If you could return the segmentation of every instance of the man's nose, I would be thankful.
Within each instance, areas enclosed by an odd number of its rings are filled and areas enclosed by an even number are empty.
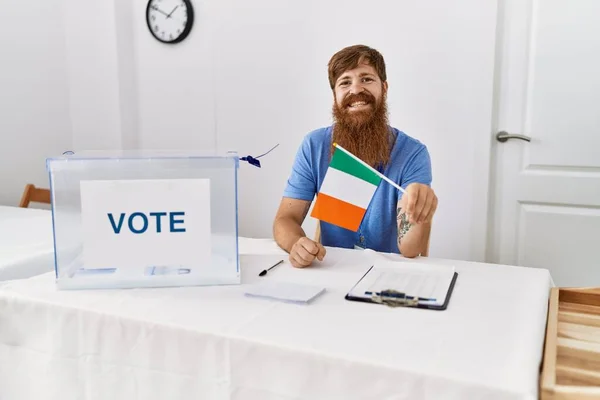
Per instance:
[[[353,82],[350,88],[350,93],[352,94],[356,94],[361,93],[364,89],[360,82]]]

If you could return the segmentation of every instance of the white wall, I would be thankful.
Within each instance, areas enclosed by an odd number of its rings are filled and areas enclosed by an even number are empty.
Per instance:
[[[212,3],[217,4],[218,0],[207,2],[194,1],[195,11],[195,25],[187,40],[175,46],[162,44],[151,37],[145,21],[146,0],[132,0],[134,13],[130,22],[133,30],[136,68],[135,73],[138,85],[139,129],[139,147],[147,149],[183,149],[212,150],[216,149],[215,88],[213,76],[213,18]]]
[[[65,29],[66,55],[70,110],[69,114],[73,132],[73,150],[99,150],[136,148],[137,144],[138,123],[137,84],[135,74],[133,32],[131,26],[131,21],[135,10],[129,2],[121,0],[100,1],[88,0],[62,0],[63,16]]]
[[[143,19],[145,0],[135,0],[134,34],[138,82],[139,112],[139,145],[148,148],[184,148],[230,150],[256,155],[279,143],[279,147],[263,160],[262,170],[242,163],[240,171],[240,234],[267,237],[271,236],[271,223],[297,148],[303,136],[311,130],[331,123],[330,113],[332,97],[327,80],[326,64],[333,53],[346,45],[363,43],[381,50],[388,64],[389,100],[392,124],[427,144],[433,159],[434,187],[440,197],[440,207],[435,222],[431,247],[431,255],[453,258],[482,260],[485,243],[489,141],[491,123],[496,3],[464,0],[434,6],[407,0],[397,2],[375,1],[366,6],[360,1],[299,2],[227,0],[195,1],[196,23],[190,37],[181,45],[167,46],[152,39]],[[305,225],[311,235],[314,223],[310,217]]]
[[[18,204],[26,182],[48,187],[48,179],[45,167],[45,158],[63,151],[71,147],[71,127],[69,117],[64,31],[62,10],[51,1],[3,1],[2,5],[0,30],[0,204],[9,205]]]
[[[434,5],[406,0],[393,2],[377,0],[367,4],[355,0],[287,2],[276,0],[217,0],[193,1],[196,13],[195,26],[187,40],[173,47],[153,40],[145,24],[146,0],[95,2],[88,0],[63,0],[66,38],[66,60],[69,107],[62,112],[70,114],[74,149],[130,148],[163,149],[237,150],[243,155],[256,155],[279,143],[279,147],[264,159],[261,170],[242,163],[239,182],[240,234],[248,236],[270,237],[272,221],[297,148],[306,132],[330,124],[332,95],[327,82],[326,64],[333,53],[348,44],[363,43],[381,50],[388,64],[390,123],[427,144],[433,159],[434,187],[441,201],[434,224],[431,255],[464,259],[483,259],[487,205],[487,183],[491,122],[496,1],[460,0]],[[305,225],[310,234],[315,226],[310,217]]]
[[[0,204],[17,205],[26,182],[48,188],[45,158],[62,154],[65,150],[137,148],[137,92],[134,65],[134,54],[131,25],[132,4],[123,1],[63,0],[56,2],[33,0],[25,2],[4,2],[2,14],[7,16],[0,25],[0,46],[2,64],[0,71],[0,183]],[[45,207],[34,203],[33,207]]]

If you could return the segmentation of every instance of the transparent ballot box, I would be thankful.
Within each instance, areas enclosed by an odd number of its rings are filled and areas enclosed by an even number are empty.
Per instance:
[[[223,155],[168,152],[86,152],[47,159],[51,190],[56,282],[60,289],[120,288],[240,284],[240,274],[238,254],[237,211],[237,172],[240,158],[234,152]]]

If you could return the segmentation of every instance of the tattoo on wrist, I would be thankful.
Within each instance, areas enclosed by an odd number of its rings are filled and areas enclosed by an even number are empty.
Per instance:
[[[397,216],[398,238],[398,243],[399,245],[403,237],[407,234],[411,227],[412,226],[408,221],[406,213],[402,211],[401,207],[397,207]]]

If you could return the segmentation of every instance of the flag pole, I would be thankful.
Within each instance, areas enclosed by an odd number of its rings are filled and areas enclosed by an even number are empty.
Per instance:
[[[403,193],[406,191],[397,184],[378,171],[372,167],[338,144],[337,143],[333,143],[334,147],[338,148],[354,159],[359,162],[363,165],[368,168],[380,177],[399,190]]]

